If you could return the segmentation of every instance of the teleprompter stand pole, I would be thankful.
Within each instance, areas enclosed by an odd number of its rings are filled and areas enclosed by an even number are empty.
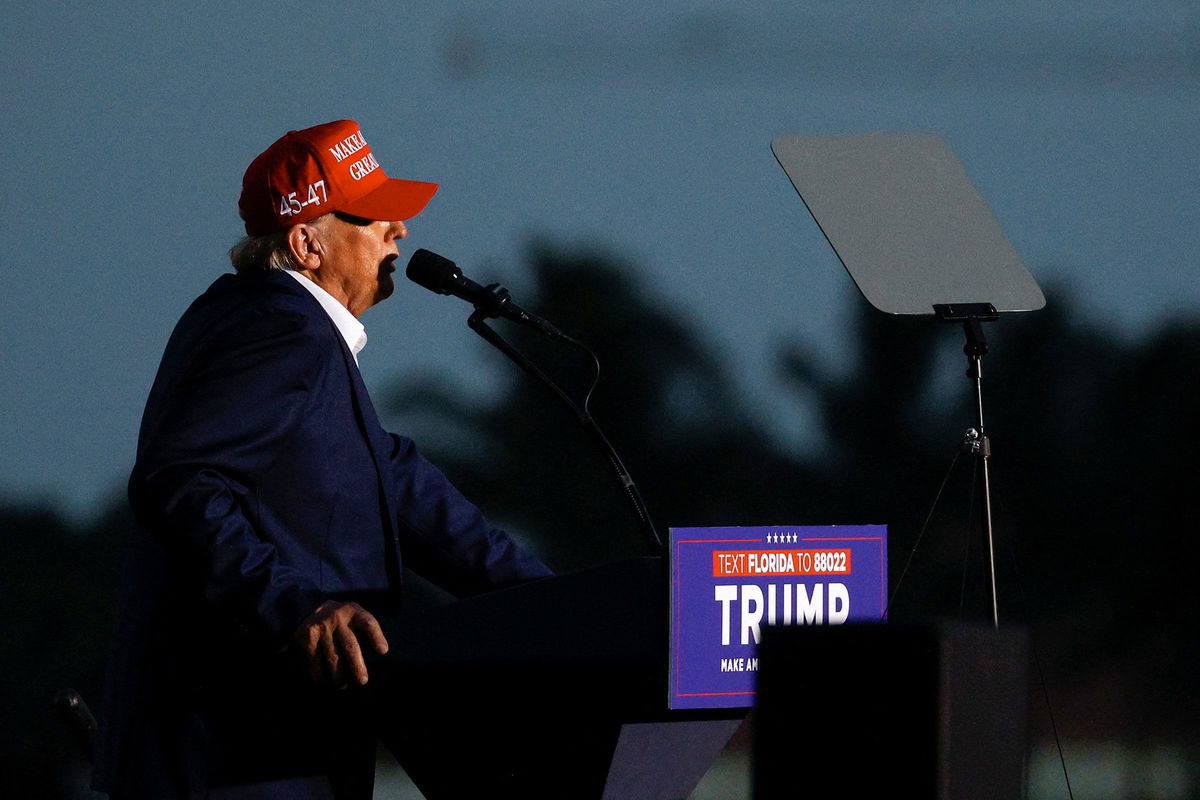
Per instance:
[[[935,313],[941,321],[954,323],[961,322],[966,336],[966,343],[963,350],[968,359],[967,377],[973,381],[976,406],[976,423],[963,434],[962,447],[975,456],[980,466],[979,472],[983,502],[982,517],[982,531],[986,550],[988,583],[993,627],[999,627],[989,473],[990,441],[986,434],[984,425],[981,358],[989,352],[981,322],[998,320],[998,312],[991,303],[972,303],[968,304],[934,304]]]

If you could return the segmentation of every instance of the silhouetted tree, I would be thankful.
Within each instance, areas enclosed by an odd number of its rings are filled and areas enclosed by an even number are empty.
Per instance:
[[[5,617],[4,636],[0,638],[0,702],[5,720],[0,732],[0,796],[24,798],[75,796],[88,780],[86,766],[54,714],[51,701],[59,688],[74,687],[94,703],[100,698],[105,653],[115,608],[120,532],[127,519],[122,500],[92,524],[78,529],[44,508],[8,508],[0,512],[0,530],[4,531],[4,554],[0,561],[0,607]]]

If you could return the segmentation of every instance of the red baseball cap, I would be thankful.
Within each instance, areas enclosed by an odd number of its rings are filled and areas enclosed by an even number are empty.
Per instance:
[[[289,131],[255,159],[245,171],[239,209],[247,234],[254,236],[269,234],[316,218],[332,211],[339,211],[372,220],[406,220],[420,214],[438,188],[439,184],[388,178],[363,137],[359,125],[352,120],[340,120],[297,131]]]

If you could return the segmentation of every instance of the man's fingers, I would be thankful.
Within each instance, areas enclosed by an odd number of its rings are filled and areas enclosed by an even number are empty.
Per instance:
[[[356,603],[342,603],[328,601],[320,606],[298,630],[294,638],[296,644],[303,648],[308,658],[308,670],[311,678],[318,683],[328,682],[340,688],[345,687],[351,680],[364,685],[369,677],[358,635],[363,636],[373,650],[381,654],[388,652],[388,643],[375,617]]]
[[[319,626],[315,625],[308,625],[298,632],[296,638],[306,654],[311,659],[316,655],[320,640],[320,631]]]
[[[347,627],[336,629],[335,636],[344,656],[343,663],[344,670],[360,685],[367,683],[368,673],[357,638],[351,629]]]
[[[339,687],[345,685],[344,668],[332,636],[322,637],[320,644],[320,662],[322,666],[323,678],[334,685]]]
[[[303,650],[309,675],[312,680],[319,683],[323,679],[324,672],[321,656],[318,652],[320,639],[318,626],[306,622],[296,633],[293,638],[296,645]]]
[[[373,649],[380,654],[386,654],[389,646],[381,628],[375,617],[365,610],[361,610],[351,621],[351,627],[368,638]]]

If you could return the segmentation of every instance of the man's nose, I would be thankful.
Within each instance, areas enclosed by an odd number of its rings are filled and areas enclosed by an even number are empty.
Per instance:
[[[390,233],[391,239],[404,239],[407,235],[407,228],[403,221],[394,221],[391,224]]]

